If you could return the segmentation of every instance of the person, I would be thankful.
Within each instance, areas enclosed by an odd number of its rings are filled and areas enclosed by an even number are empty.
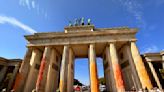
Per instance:
[[[12,88],[11,92],[15,92],[14,88],[13,90]]]
[[[91,23],[91,19],[88,19],[88,25],[92,24]]]
[[[134,86],[130,89],[133,91],[136,91],[136,88]]]
[[[36,89],[33,89],[32,92],[37,92]]]
[[[56,91],[56,92],[60,92],[59,87]]]
[[[141,90],[140,88],[138,92],[143,92],[142,88]]]
[[[3,91],[1,92],[6,92],[6,88],[5,88],[1,90]]]
[[[144,92],[148,92],[147,86],[144,90]]]

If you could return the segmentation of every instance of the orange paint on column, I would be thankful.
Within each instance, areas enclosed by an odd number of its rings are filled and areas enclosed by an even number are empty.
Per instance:
[[[46,59],[45,61],[45,56],[43,56],[41,64],[39,71],[39,73],[36,85],[37,91],[39,89],[41,82],[41,81],[43,77],[43,73],[45,65]]]
[[[13,90],[17,89],[18,86],[20,86],[20,82],[23,78],[23,74],[22,76],[19,72],[16,77],[15,84],[14,82]]]
[[[114,72],[115,76],[114,76],[116,81],[116,85],[118,89],[124,89],[124,86],[122,76],[121,70],[119,64],[115,64],[113,65],[114,67]]]
[[[94,92],[99,92],[99,91],[98,87],[99,89],[98,84],[97,71],[96,63],[91,61],[90,64],[90,72],[91,76],[90,74],[91,84],[91,91]]]
[[[153,89],[151,88],[153,87],[147,72],[144,64],[141,57],[135,42],[131,42],[131,51],[135,66],[136,66],[136,70],[137,70],[140,81],[142,85],[142,89],[143,88]]]
[[[98,81],[97,70],[96,59],[95,55],[96,57],[95,50],[95,45],[94,44],[90,44],[89,51],[89,55],[90,69],[90,81],[91,85],[90,83],[91,88],[91,92],[99,92],[99,86]]]
[[[63,82],[64,81],[60,80],[60,86],[59,86],[60,88],[60,92],[63,92]]]
[[[124,92],[125,90],[123,82],[123,80],[120,67],[118,58],[117,53],[117,51],[114,43],[110,43],[110,48],[109,46],[111,60],[112,64],[111,62],[113,70],[113,74],[115,82],[116,88],[118,92]]]

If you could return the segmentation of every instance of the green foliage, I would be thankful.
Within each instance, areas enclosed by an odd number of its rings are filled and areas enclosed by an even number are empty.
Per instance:
[[[104,77],[100,78],[99,78],[98,82],[99,80],[99,84],[105,85],[106,83]]]
[[[83,85],[79,80],[75,79],[74,80],[74,85],[77,85],[82,86]]]

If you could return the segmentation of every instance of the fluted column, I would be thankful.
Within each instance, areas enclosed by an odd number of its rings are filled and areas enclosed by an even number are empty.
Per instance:
[[[60,65],[60,61],[59,52],[58,54],[55,48],[52,48],[50,58],[50,63],[48,67],[47,79],[46,84],[45,92],[56,92],[56,91],[58,88],[58,83],[59,75]]]
[[[142,88],[146,88],[151,89],[152,87],[152,85],[150,79],[148,75],[145,67],[139,52],[135,42],[131,42],[131,51],[135,66],[136,66],[136,68],[140,81],[142,85]]]
[[[161,51],[162,61],[162,67],[164,70],[164,51]]]
[[[151,62],[147,62],[151,71],[156,82],[159,88],[162,89],[162,85],[160,83],[159,79],[155,70],[152,63]]]
[[[6,71],[7,73],[7,68],[9,68],[5,65],[4,65],[0,72],[0,83],[2,83],[5,77]]]
[[[142,88],[140,80],[135,66],[132,56],[130,47],[130,43],[129,43],[125,45],[126,53],[128,57],[130,66],[132,73],[132,77],[133,75],[134,80],[135,84],[134,82],[136,89],[137,90],[138,90]]]
[[[67,66],[68,68],[67,64],[68,66],[69,51],[69,46],[65,45],[63,51],[62,60],[61,65],[60,78],[60,86],[59,84],[60,88],[59,87],[60,91],[61,92],[66,92],[67,90]]]
[[[45,47],[41,62],[40,69],[39,68],[39,73],[36,84],[36,90],[39,92],[44,92],[45,88],[46,81],[47,77],[47,73],[50,60],[50,56],[49,58],[51,49],[50,47]]]
[[[8,87],[7,88],[7,92],[9,92],[11,89],[15,79],[17,73],[19,69],[19,63],[17,66],[16,64],[12,74],[12,77],[9,81]]]
[[[115,81],[116,88],[117,92],[124,92],[125,90],[123,82],[123,80],[121,72],[121,68],[120,67],[118,58],[116,48],[114,43],[110,43],[109,49],[110,53],[111,63],[112,64],[113,74]]]
[[[104,77],[106,84],[106,91],[109,92],[111,91],[112,92],[112,86],[114,85],[111,80],[112,80],[111,75],[110,77],[111,69],[109,68],[112,68],[108,65],[111,65],[109,63],[110,61],[107,54],[110,52],[105,48],[104,54],[103,57],[103,61],[104,73]]]
[[[97,70],[96,57],[95,48],[95,44],[90,44],[89,47],[89,64],[90,76],[90,80],[91,92],[99,92],[99,86],[98,79]]]
[[[15,89],[15,92],[23,92],[24,86],[26,82],[27,76],[29,71],[30,65],[30,61],[32,53],[32,49],[28,48],[26,52],[26,54],[24,58],[24,60],[23,60],[18,73],[17,74],[15,82],[13,88],[14,91]]]
[[[107,86],[107,91],[109,90],[110,92],[116,92],[117,90],[115,82],[114,73],[112,65],[110,53],[110,48],[108,44],[105,49],[106,61],[106,65],[105,63],[104,68],[108,65],[107,64],[109,65],[109,77],[105,78],[109,80],[110,81],[105,81],[110,83],[107,83],[106,86],[108,84],[109,86],[108,88]],[[109,87],[110,87],[110,91],[109,88]],[[106,70],[104,70],[104,71],[105,71]]]
[[[70,47],[69,49],[69,56],[68,69],[67,83],[67,92],[73,92],[74,76],[74,73],[73,75],[74,69],[74,54],[72,49]]]
[[[30,68],[27,79],[25,85],[24,92],[31,92],[34,88],[35,90],[35,86],[36,84],[37,78],[39,71],[41,58],[42,54],[38,49],[34,49],[32,52],[32,55],[30,61]]]

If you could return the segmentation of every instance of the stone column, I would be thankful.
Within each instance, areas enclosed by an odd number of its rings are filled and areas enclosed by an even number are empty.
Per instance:
[[[159,88],[162,89],[162,85],[161,85],[158,77],[152,63],[151,62],[147,62],[151,71],[156,82]]]
[[[164,51],[161,51],[162,61],[162,67],[164,70]]]
[[[152,85],[149,77],[146,70],[143,62],[137,47],[135,42],[131,42],[131,51],[134,62],[138,75],[140,79],[141,85],[142,83],[142,88],[146,88],[151,89],[152,87]]]
[[[26,54],[23,61],[21,65],[18,73],[17,74],[13,89],[14,90],[16,91],[14,92],[23,92],[24,86],[25,85],[29,70],[30,66],[30,61],[32,53],[32,49],[30,48],[28,48],[26,52]]]
[[[39,71],[41,58],[42,54],[38,49],[34,49],[32,52],[32,55],[30,61],[30,67],[27,79],[25,84],[24,91],[22,92],[31,92],[34,88],[35,90],[35,86],[36,84],[37,78]]]
[[[110,44],[109,48],[111,61],[113,72],[114,77],[115,81],[116,88],[117,92],[124,92],[125,90],[122,77],[121,70],[119,63],[118,57],[117,54],[116,48],[114,43],[110,43]]]
[[[90,66],[89,64],[90,76],[90,82],[91,92],[99,92],[99,87],[98,78],[97,71],[96,58],[95,48],[95,44],[90,44],[89,47],[89,62]]]
[[[65,45],[63,51],[62,60],[61,65],[60,78],[60,86],[59,84],[60,88],[59,87],[60,91],[61,92],[66,92],[67,90],[67,66],[68,68],[67,64],[68,66],[69,51],[69,46]]]
[[[58,54],[55,48],[52,48],[51,51],[50,59],[50,63],[48,67],[47,79],[46,84],[45,92],[56,92],[56,91],[58,88],[58,83],[59,75],[60,65],[60,61],[59,52]]]
[[[73,92],[74,76],[74,73],[73,75],[74,69],[74,54],[72,49],[70,47],[69,49],[69,56],[68,69],[67,83],[67,92]]]
[[[111,77],[107,77],[109,81],[109,83],[108,83],[110,87],[110,91],[108,92],[116,92],[117,91],[115,82],[114,73],[112,66],[112,64],[110,54],[110,50],[109,46],[110,45],[106,46],[105,50],[106,60],[107,62],[105,63],[109,65],[109,76]],[[105,64],[104,67],[105,69]],[[104,69],[104,71],[105,71],[105,70]],[[108,91],[108,90],[107,89],[107,91]]]
[[[111,92],[112,90],[112,84],[110,74],[111,71],[109,65],[106,52],[106,48],[105,51],[103,52],[105,52],[103,56],[103,62],[104,72],[104,76],[106,84],[106,90],[107,92]]]
[[[142,87],[138,74],[136,70],[136,67],[132,57],[130,46],[130,43],[129,43],[125,45],[126,53],[128,57],[130,66],[131,67],[132,75],[134,79],[135,83],[134,83],[137,90],[141,89]]]
[[[39,68],[39,73],[36,84],[36,91],[39,92],[45,92],[45,86],[47,78],[48,66],[49,66],[50,58],[50,54],[51,48],[49,47],[45,47],[41,62],[40,69]]]
[[[7,92],[10,92],[11,89],[15,79],[17,73],[19,68],[19,64],[17,65],[15,65],[15,67],[13,71],[12,77],[9,81],[8,87],[7,88]]]
[[[1,84],[4,79],[7,71],[7,69],[8,67],[5,65],[4,65],[0,72],[0,82]]]

